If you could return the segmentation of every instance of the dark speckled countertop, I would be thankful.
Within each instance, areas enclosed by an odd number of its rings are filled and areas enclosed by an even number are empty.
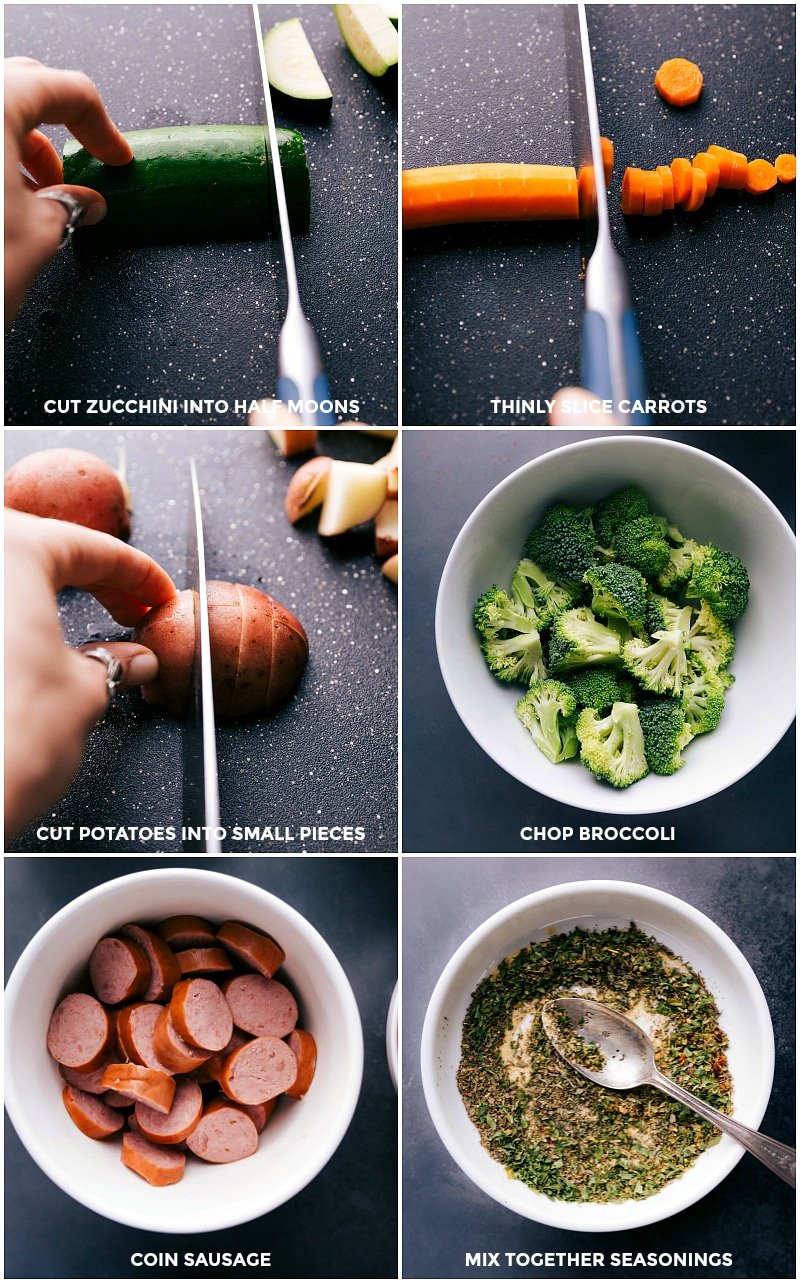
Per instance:
[[[202,494],[208,577],[248,583],[272,594],[300,618],[310,638],[310,661],[296,694],[272,715],[219,724],[217,733],[222,822],[229,832],[224,851],[393,851],[397,849],[397,590],[382,575],[364,528],[338,540],[319,540],[313,518],[292,529],[283,512],[283,495],[297,464],[280,459],[265,431],[101,431],[5,432],[6,467],[32,450],[58,445],[88,449],[116,466],[119,447],[124,446],[133,501],[132,542],[164,565],[180,589],[189,583],[186,561],[190,452],[196,457]],[[180,838],[93,837],[76,842],[65,826],[129,829],[181,826],[181,724],[143,702],[137,691],[119,694],[90,739],[82,769],[63,802],[41,821],[60,833],[51,840],[37,840],[35,825],[10,849],[38,853],[59,851],[180,852]],[[68,590],[61,594],[62,621],[69,643],[127,637],[90,595]],[[388,449],[388,441],[346,432],[320,446],[341,457],[372,461]],[[363,825],[363,841],[334,841],[299,836],[301,826]],[[272,826],[276,833],[247,841],[230,833],[235,825]]]
[[[650,168],[717,143],[770,159],[795,146],[794,7],[786,4],[625,5],[587,6],[601,129],[616,143],[616,167],[609,199],[613,237],[627,265],[639,318],[651,397],[682,408],[656,413],[652,422],[663,426],[793,425],[795,420],[794,187],[782,187],[760,199],[736,192],[719,193],[698,215],[626,220],[618,209],[622,174],[627,164]],[[493,412],[491,398],[542,400],[578,380],[582,293],[579,256],[587,250],[573,224],[467,226],[410,233],[404,237],[403,300],[404,422],[411,425],[546,424],[546,412]],[[404,14],[403,167],[495,161],[569,163],[571,154],[565,55],[559,5],[424,5],[408,6]],[[705,88],[698,106],[679,112],[660,100],[651,83],[661,60],[678,55],[694,58],[705,72]],[[706,400],[706,413],[687,403]]]
[[[6,422],[13,424],[244,424],[247,416],[233,409],[235,400],[275,394],[277,337],[285,307],[285,288],[278,239],[266,241],[149,247],[94,254],[60,253],[38,279],[8,337],[6,364]],[[374,80],[357,65],[344,44],[330,5],[266,4],[260,7],[264,31],[281,19],[299,15],[335,95],[329,120],[308,117],[284,101],[275,104],[278,124],[300,129],[306,141],[312,184],[312,231],[294,239],[303,305],[318,335],[334,398],[360,401],[361,411],[339,416],[392,426],[397,423],[397,128],[396,79]],[[94,78],[115,121],[124,130],[179,124],[259,122],[264,114],[250,5],[14,5],[5,9],[6,53],[32,56],[55,66],[80,68]],[[195,398],[229,402],[228,411],[210,408],[198,413],[87,413],[88,398]],[[43,404],[48,399],[82,399],[79,410],[45,414]],[[60,148],[68,133],[63,127],[44,128]]]

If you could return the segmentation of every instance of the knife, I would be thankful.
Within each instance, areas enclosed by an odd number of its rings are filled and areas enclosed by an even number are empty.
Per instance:
[[[645,370],[632,297],[626,269],[612,242],[605,182],[593,182],[597,216],[596,244],[586,266],[581,361],[581,385],[600,398],[612,401],[614,416],[628,426],[647,426],[651,420],[645,413],[624,413],[619,407],[622,402],[644,401],[646,396]],[[591,175],[603,175],[602,147],[585,7],[583,3],[563,5],[564,25],[572,107],[576,161],[579,169],[588,168]]]
[[[288,296],[286,315],[279,335],[277,393],[281,402],[300,401],[302,405],[301,419],[305,426],[335,426],[335,414],[318,409],[315,413],[306,408],[310,402],[321,403],[330,399],[330,388],[323,369],[319,345],[313,328],[303,312],[300,296],[274,115],[264,53],[262,30],[258,5],[251,4],[265,101],[275,195],[278,212]]]
[[[217,763],[205,555],[200,494],[195,459],[190,458],[190,504],[187,552],[195,617],[195,650],[190,698],[183,738],[183,850],[220,855],[220,819]]]

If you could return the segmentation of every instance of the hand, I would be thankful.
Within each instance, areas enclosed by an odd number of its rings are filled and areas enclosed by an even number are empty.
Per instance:
[[[548,417],[549,425],[557,427],[607,427],[622,426],[613,416],[603,411],[599,398],[584,389],[572,387],[561,390],[555,394],[553,408]]]
[[[65,645],[58,615],[56,592],[68,585],[92,593],[121,625],[132,626],[150,608],[170,598],[176,590],[169,576],[149,556],[113,537],[69,523],[31,516],[5,509],[5,786],[7,835],[13,835],[61,797],[77,771],[87,737],[108,706],[105,665]],[[145,647],[132,643],[109,643],[105,645],[123,665],[123,687],[137,686],[155,680],[158,668],[156,657]]]
[[[12,58],[5,61],[5,298],[7,325],[13,319],[37,273],[53,257],[61,240],[67,217],[66,208],[55,200],[37,198],[36,191],[57,190],[71,194],[84,208],[82,226],[98,223],[106,214],[104,197],[90,188],[64,184],[61,161],[51,142],[35,127],[41,123],[67,125],[78,140],[97,158],[109,165],[125,165],[133,159],[131,149],[109,117],[94,84],[84,73],[51,69],[29,58]],[[35,181],[31,182],[19,169],[22,163]]]

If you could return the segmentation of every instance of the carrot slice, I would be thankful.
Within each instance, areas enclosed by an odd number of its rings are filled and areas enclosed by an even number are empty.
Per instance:
[[[713,197],[718,187],[720,176],[720,169],[719,162],[716,157],[706,152],[701,152],[694,157],[693,166],[703,169],[706,175],[707,191],[707,198]]]
[[[644,206],[643,213],[647,216],[660,216],[663,210],[663,189],[660,177],[655,171],[644,171]]]
[[[697,212],[702,206],[706,196],[707,184],[705,171],[697,167],[692,167],[691,176],[692,183],[689,198],[685,203],[683,207],[686,212]]]
[[[720,189],[737,190],[745,189],[747,176],[747,157],[742,153],[735,152],[729,149],[711,145],[706,150],[708,154],[715,156],[719,163],[720,173],[718,185]]]
[[[663,211],[673,210],[675,204],[673,175],[670,167],[666,165],[661,165],[656,167],[656,172],[659,176],[662,184],[663,202]]]
[[[593,166],[582,166],[578,174],[578,189],[579,209],[581,218],[597,218],[597,202],[593,174]]]
[[[659,67],[655,79],[655,87],[664,100],[675,107],[683,107],[693,104],[699,99],[703,86],[703,74],[696,64],[684,58],[674,58],[666,61]]]
[[[795,181],[796,177],[796,156],[793,154],[782,153],[774,161],[778,179],[782,184],[787,184]]]
[[[692,178],[691,174],[692,166],[689,160],[685,158],[674,158],[671,167],[674,189],[674,202],[676,206],[684,207],[685,201],[690,197]]]
[[[756,159],[749,162],[747,168],[746,190],[753,194],[763,194],[776,186],[778,178],[776,168],[769,161],[762,159]]]
[[[622,212],[627,215],[642,215],[644,211],[644,173],[640,168],[628,167],[624,172],[622,185],[621,204]]]
[[[564,166],[490,163],[432,167],[404,171],[402,177],[403,226],[405,230],[466,222],[571,219],[579,218],[578,178],[574,167]]]
[[[614,166],[614,146],[613,141],[601,135],[601,143],[605,182],[607,188],[610,185]]]

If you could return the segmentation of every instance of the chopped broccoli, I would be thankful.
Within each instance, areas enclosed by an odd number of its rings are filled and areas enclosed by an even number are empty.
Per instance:
[[[689,726],[680,700],[669,697],[645,699],[639,706],[639,717],[644,740],[644,751],[650,770],[659,775],[670,775],[685,764],[680,752],[694,735]]]
[[[660,628],[669,631],[681,631],[684,636],[688,636],[692,620],[692,606],[681,606],[664,596],[657,594],[652,594],[652,598],[664,621]]]
[[[691,659],[687,675],[683,682],[681,704],[687,723],[694,736],[714,730],[720,721],[724,708],[726,691],[734,680],[732,676],[708,663],[702,656],[694,655]]]
[[[699,613],[689,629],[687,645],[691,655],[696,654],[703,657],[709,665],[718,668],[724,668],[730,663],[734,652],[734,636],[730,627],[716,616],[707,602],[702,602]]]
[[[547,575],[545,571],[529,558],[523,558],[517,566],[511,588],[512,595],[524,603],[527,608],[535,612],[539,620],[539,627],[545,627],[550,623],[557,613],[577,603],[582,596],[582,587],[580,583],[559,582]]]
[[[595,613],[605,618],[620,619],[639,632],[644,628],[649,587],[643,577],[632,567],[613,562],[603,565],[592,566],[584,575],[584,582],[590,585],[593,594],[591,606]]]
[[[526,612],[495,585],[480,596],[473,611],[473,620],[481,638],[481,647],[488,666],[500,681],[528,683],[546,675],[540,635],[535,616]]]
[[[690,578],[697,560],[703,550],[701,545],[690,539],[681,539],[676,546],[669,546],[669,559],[663,568],[656,576],[656,581],[659,587],[665,592],[674,592]],[[672,540],[672,532],[678,533],[675,527],[668,527],[666,532],[668,541]]]
[[[581,760],[596,777],[618,788],[627,787],[645,776],[649,769],[645,755],[643,734],[639,719],[638,707],[634,704],[620,702],[613,705],[609,715],[603,719],[595,709],[586,708],[579,713],[575,729],[581,746]]]
[[[548,508],[538,526],[529,534],[525,547],[525,556],[533,561],[547,573],[560,581],[580,581],[584,573],[595,560],[595,537],[591,522],[591,510],[580,511],[560,503]]]
[[[650,504],[643,492],[636,486],[631,484],[615,492],[600,502],[594,515],[594,526],[598,544],[605,548],[613,548],[615,536],[620,527],[637,518],[650,514]]]
[[[516,711],[517,717],[530,733],[537,746],[553,764],[575,757],[580,749],[575,729],[577,706],[574,695],[565,684],[553,679],[546,678],[534,682],[524,696],[517,702]]]
[[[657,520],[649,516],[641,516],[621,526],[616,533],[613,547],[616,560],[637,570],[648,579],[654,579],[664,568],[669,560],[670,548]]]
[[[656,631],[666,629],[666,622],[663,608],[667,599],[651,593],[648,599],[645,612],[645,626],[644,631],[651,637]]]
[[[584,606],[565,611],[557,616],[553,624],[549,649],[550,669],[555,673],[564,673],[576,668],[594,664],[601,664],[620,659],[621,641],[616,633],[598,621],[590,609]]]
[[[680,630],[659,630],[654,633],[654,641],[650,644],[638,638],[632,639],[623,646],[623,662],[625,667],[645,689],[655,693],[680,696],[682,681],[687,672],[686,639]]]
[[[573,694],[579,706],[592,708],[601,713],[610,709],[615,702],[636,703],[636,686],[632,679],[624,672],[607,666],[596,666],[570,674],[564,678],[564,683]]]
[[[718,618],[725,622],[733,621],[741,615],[747,606],[749,591],[749,577],[743,564],[738,557],[710,543],[702,549],[685,590],[687,597],[700,599],[707,602]]]

